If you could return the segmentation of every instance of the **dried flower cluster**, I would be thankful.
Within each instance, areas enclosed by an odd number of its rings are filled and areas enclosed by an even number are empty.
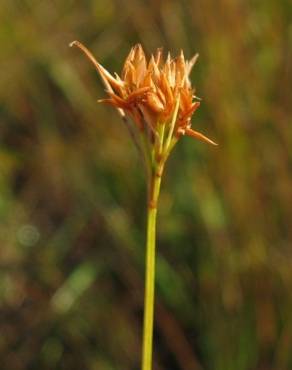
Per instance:
[[[155,54],[151,56],[149,61],[147,62],[142,46],[139,44],[133,47],[125,61],[121,76],[115,73],[115,77],[113,76],[95,60],[89,51],[78,41],[74,41],[70,45],[79,47],[91,60],[95,65],[106,87],[109,97],[98,101],[100,102],[107,103],[119,109],[121,114],[131,117],[140,130],[146,131],[150,136],[152,141],[157,137],[160,125],[166,125],[166,129],[171,130],[171,139],[176,141],[180,136],[185,134],[208,142],[209,143],[216,145],[214,142],[202,134],[191,129],[191,117],[198,107],[200,103],[194,94],[194,90],[191,85],[189,77],[191,71],[199,55],[195,55],[190,61],[186,61],[182,51],[178,57],[173,60],[169,53],[165,62],[163,59],[162,50],[158,49]]]

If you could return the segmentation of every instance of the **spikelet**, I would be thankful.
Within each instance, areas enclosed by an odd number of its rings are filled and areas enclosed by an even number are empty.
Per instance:
[[[140,44],[135,45],[131,50],[126,59],[122,70],[121,77],[117,74],[112,75],[103,67],[98,63],[88,49],[78,41],[74,41],[69,46],[75,46],[82,50],[95,66],[102,79],[109,97],[98,101],[109,104],[117,108],[122,114],[130,117],[136,124],[140,130],[149,130],[154,131],[158,129],[157,125],[162,122],[166,125],[171,125],[176,105],[179,99],[179,105],[176,114],[174,126],[171,130],[172,136],[177,139],[184,134],[209,143],[217,146],[217,144],[202,134],[192,129],[190,122],[192,116],[200,104],[195,96],[189,77],[191,71],[198,58],[198,54],[188,61],[184,58],[183,50],[174,60],[168,52],[165,62],[163,62],[162,49],[157,49],[156,53],[150,57],[148,63],[142,47]]]

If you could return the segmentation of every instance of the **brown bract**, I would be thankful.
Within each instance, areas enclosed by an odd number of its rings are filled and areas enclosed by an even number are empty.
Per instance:
[[[215,143],[202,134],[191,129],[191,118],[195,111],[199,107],[200,103],[196,97],[189,78],[190,73],[198,57],[198,53],[189,61],[185,60],[183,52],[173,60],[169,54],[164,62],[161,48],[157,49],[156,53],[147,61],[142,45],[138,44],[132,48],[124,64],[121,76],[117,74],[112,75],[96,61],[88,50],[81,44],[77,40],[70,44],[75,45],[84,51],[87,56],[93,61],[106,87],[108,98],[98,101],[109,104],[119,109],[121,113],[130,116],[139,128],[140,130],[151,131],[155,136],[159,124],[170,125],[175,113],[175,125],[173,131],[173,137],[178,138],[182,135],[188,135],[215,145]],[[179,100],[179,105],[176,114],[175,110]]]

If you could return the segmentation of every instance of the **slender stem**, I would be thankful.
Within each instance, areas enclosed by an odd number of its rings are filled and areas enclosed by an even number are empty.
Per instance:
[[[146,255],[146,279],[145,286],[144,309],[143,343],[142,364],[142,370],[152,370],[152,359],[153,337],[154,306],[155,276],[155,256],[156,228],[157,206],[160,191],[161,177],[163,170],[163,165],[160,165],[152,175],[151,182],[151,187],[147,212],[147,232]]]

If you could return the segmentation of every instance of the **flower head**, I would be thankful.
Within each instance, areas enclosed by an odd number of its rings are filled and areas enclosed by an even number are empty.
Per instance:
[[[164,62],[161,48],[157,50],[148,61],[142,47],[139,43],[132,48],[124,64],[121,75],[116,74],[112,75],[96,61],[90,52],[79,41],[74,41],[70,45],[79,47],[95,65],[105,85],[108,97],[99,101],[116,107],[123,116],[131,117],[139,129],[149,134],[152,142],[157,138],[161,141],[161,132],[166,133],[168,146],[176,142],[179,137],[183,135],[188,135],[215,145],[217,145],[207,137],[191,128],[191,118],[194,113],[200,104],[191,85],[189,77],[191,71],[198,58],[198,53],[189,61],[185,60],[183,51],[173,60],[169,54]]]

